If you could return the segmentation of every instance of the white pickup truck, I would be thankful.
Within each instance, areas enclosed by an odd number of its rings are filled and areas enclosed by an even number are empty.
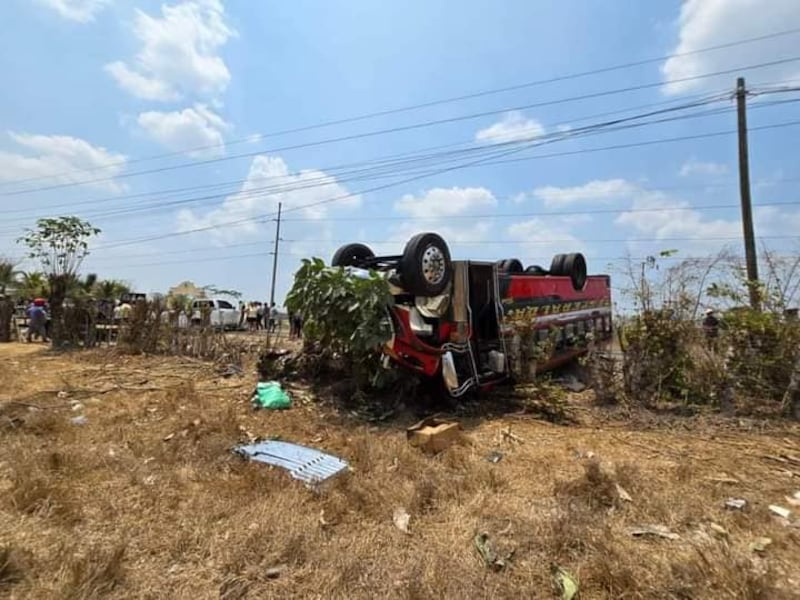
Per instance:
[[[236,330],[239,326],[240,314],[238,309],[228,301],[219,299],[202,299],[193,301],[192,306],[192,325],[207,324],[215,328]]]

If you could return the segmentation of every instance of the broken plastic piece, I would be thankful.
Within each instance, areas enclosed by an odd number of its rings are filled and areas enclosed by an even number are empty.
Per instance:
[[[238,454],[252,460],[272,465],[288,470],[292,477],[312,485],[318,484],[347,470],[349,466],[347,462],[337,457],[313,449],[290,443],[278,441],[267,441],[254,444],[238,446],[233,450]]]
[[[745,499],[737,498],[728,498],[725,502],[725,507],[732,510],[742,510],[747,505],[747,501]]]
[[[554,571],[553,576],[557,587],[561,594],[561,600],[573,600],[578,597],[579,587],[578,580],[570,573],[566,570],[560,567],[554,567]]]
[[[270,410],[291,408],[291,400],[288,394],[283,390],[278,382],[271,381],[269,382],[259,382],[252,398],[252,402],[255,408],[272,409]]]

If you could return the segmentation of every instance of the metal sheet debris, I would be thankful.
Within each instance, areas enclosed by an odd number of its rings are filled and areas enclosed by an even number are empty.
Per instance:
[[[314,449],[282,441],[266,441],[253,444],[238,446],[233,450],[245,458],[286,469],[292,477],[311,485],[316,485],[347,470],[349,466],[347,462],[339,458]]]

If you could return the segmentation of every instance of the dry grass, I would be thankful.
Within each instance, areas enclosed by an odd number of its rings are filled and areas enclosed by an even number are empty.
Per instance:
[[[220,379],[212,366],[164,357],[112,358],[98,351],[57,357],[38,355],[25,361],[26,368],[43,370],[42,378],[12,371],[9,400],[34,397],[47,410],[22,412],[20,427],[0,429],[0,532],[0,595],[16,598],[308,598],[552,597],[551,565],[564,567],[580,578],[583,598],[781,598],[800,582],[796,558],[800,549],[800,529],[780,525],[765,509],[800,487],[799,483],[760,455],[798,452],[798,428],[730,432],[703,425],[700,431],[628,430],[623,422],[597,428],[602,412],[568,399],[583,424],[565,427],[526,418],[475,419],[464,423],[469,442],[431,458],[406,445],[403,427],[418,415],[379,427],[351,421],[330,409],[300,402],[286,412],[253,412],[247,400],[254,380],[249,369],[243,378]],[[229,451],[247,432],[311,445],[348,459],[354,470],[317,494],[279,470],[242,461]],[[484,532],[506,567],[496,571],[485,566],[474,546],[475,534]],[[69,400],[41,391],[70,388],[83,405],[88,424],[72,426]],[[630,537],[629,526],[660,524],[681,536],[678,540]],[[401,506],[411,515],[409,535],[392,523],[393,511]],[[721,507],[727,496],[746,497],[749,510],[734,513]],[[749,551],[749,542],[764,535],[774,541],[762,555]],[[504,453],[496,465],[485,459],[492,449]],[[631,503],[620,498],[619,486],[632,497]],[[711,529],[711,522],[727,531],[725,537]],[[510,427],[520,442],[500,432]]]

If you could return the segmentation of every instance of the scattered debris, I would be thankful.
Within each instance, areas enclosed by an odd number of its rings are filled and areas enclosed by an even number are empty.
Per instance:
[[[576,577],[566,570],[557,566],[553,566],[553,576],[556,587],[561,596],[561,600],[573,600],[578,597],[579,589],[579,583]]]
[[[265,572],[265,577],[269,579],[274,579],[279,577],[289,568],[287,564],[281,564],[276,566],[268,568]]]
[[[512,433],[510,425],[505,428],[500,430],[500,436],[503,441],[507,440],[513,442],[521,444],[524,443],[524,439],[517,435]]]
[[[768,537],[758,537],[749,545],[749,549],[754,552],[763,553],[766,549],[772,542],[772,539]]]
[[[69,395],[68,392],[64,391],[58,391],[57,394],[57,398],[60,399],[64,399],[68,398]]]
[[[164,437],[163,439],[162,437],[162,441],[166,442],[174,438],[175,434],[176,433],[172,432]]]
[[[486,565],[491,568],[497,571],[502,570],[506,565],[505,560],[499,556],[490,543],[488,534],[484,532],[477,534],[474,539],[474,543],[477,550]]]
[[[429,417],[407,429],[407,437],[408,443],[412,446],[417,447],[430,454],[435,454],[444,450],[461,439],[461,428],[459,423],[444,420],[433,417]]]
[[[728,537],[729,534],[727,530],[718,524],[713,522],[709,523],[709,528],[717,535],[721,537]]]
[[[396,471],[399,467],[399,461],[397,457],[394,457],[391,465],[387,467],[387,471],[392,472]]]
[[[706,477],[705,480],[717,483],[730,484],[737,484],[741,482],[738,479],[724,475],[719,475],[721,476]]]
[[[283,390],[278,382],[271,381],[269,382],[259,382],[257,385],[251,400],[254,408],[268,409],[270,410],[291,408],[291,400],[288,394]]]
[[[569,375],[565,377],[557,380],[557,382],[564,388],[570,391],[577,393],[584,391],[587,387],[584,383],[580,382],[574,375]]]
[[[80,415],[70,419],[70,422],[74,425],[82,426],[88,423],[88,419],[84,415]]]
[[[243,370],[240,366],[233,364],[228,364],[218,368],[217,372],[221,377],[225,378],[229,378],[233,376],[239,376],[243,374]]]
[[[789,519],[791,515],[791,511],[783,507],[776,505],[769,505],[769,511],[776,515],[781,517],[784,519]]]
[[[410,521],[410,516],[404,508],[400,507],[394,510],[393,517],[393,521],[396,527],[403,532],[410,535],[409,525]]]
[[[629,528],[628,530],[629,534],[635,537],[654,536],[672,540],[680,539],[679,535],[672,532],[666,527],[661,525],[645,525]]]
[[[725,508],[732,510],[741,510],[745,508],[747,504],[747,500],[740,498],[728,498],[724,504]]]
[[[633,500],[629,493],[617,483],[615,485],[617,493],[620,499],[627,502],[632,502]]]
[[[492,451],[485,456],[486,460],[494,464],[500,462],[504,456],[502,452],[496,451]]]
[[[800,491],[796,491],[792,496],[788,496],[786,497],[786,501],[791,505],[796,507],[800,507]]]
[[[332,523],[330,522],[325,519],[325,513],[324,509],[322,509],[319,516],[318,520],[321,527],[326,527],[331,525]]]
[[[85,406],[81,403],[79,402],[75,402],[71,404],[71,410],[76,411],[82,410]]]
[[[498,535],[504,536],[510,534],[512,530],[512,523],[509,519],[508,525],[507,523],[506,527],[499,531],[498,530]]]
[[[234,448],[234,452],[249,459],[286,469],[292,477],[311,485],[319,484],[347,470],[349,466],[347,462],[337,457],[313,449],[290,443],[278,441],[267,441],[249,445],[244,445]]]

